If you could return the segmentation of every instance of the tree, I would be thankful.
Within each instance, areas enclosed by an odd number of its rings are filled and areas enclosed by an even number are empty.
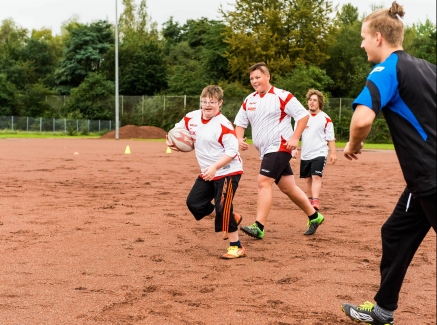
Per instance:
[[[47,96],[53,95],[53,91],[49,90],[41,81],[36,83],[28,84],[24,90],[21,94],[18,99],[18,105],[19,109],[18,116],[41,117],[53,117],[53,112],[51,107],[46,101]]]
[[[412,55],[417,57],[428,61],[431,63],[436,64],[436,25],[432,23],[428,18],[424,23],[413,24],[411,28],[406,27],[406,33],[411,31],[413,37],[409,44],[404,42],[404,49]]]
[[[307,66],[299,64],[289,74],[284,77],[279,76],[277,80],[273,83],[279,88],[287,90],[293,93],[293,95],[297,98],[303,103],[305,102],[305,97],[307,92],[309,88],[314,88],[326,93],[329,86],[333,83],[332,79],[328,76],[325,71],[316,66],[312,65]]]
[[[187,42],[184,41],[173,46],[167,58],[168,74],[168,87],[169,85],[168,93],[176,95],[199,95],[204,87],[210,83],[210,79],[205,71],[200,58],[200,53],[189,46]]]
[[[114,82],[106,80],[104,76],[99,73],[90,73],[78,87],[71,90],[71,98],[66,107],[67,113],[72,113],[77,114],[77,110],[84,118],[91,119],[109,119],[113,116],[113,112],[109,108],[113,106],[108,103],[113,101],[114,87]]]
[[[16,96],[18,92],[14,84],[8,81],[6,74],[1,73],[0,76],[0,116],[18,115],[15,110],[16,104]]]
[[[120,92],[125,95],[154,95],[167,88],[166,73],[166,68],[163,55],[163,52],[156,41],[151,41],[140,46],[133,54],[130,58],[126,58],[130,61],[122,66],[120,77]],[[122,52],[122,58],[124,58],[126,53]]]
[[[151,39],[156,40],[158,39],[157,25],[147,13],[147,0],[140,0],[140,4],[136,6],[135,0],[123,0],[124,10],[120,16],[119,25],[120,39],[123,43],[131,41],[135,42],[150,41]]]
[[[191,47],[197,47],[201,52],[200,58],[205,71],[213,83],[217,83],[221,80],[227,80],[230,76],[228,61],[225,56],[228,49],[228,44],[225,43],[222,35],[225,30],[225,26],[222,22],[214,20],[207,20],[206,18],[202,18],[197,21],[196,27],[201,27],[197,33],[197,42],[194,41],[193,33],[190,33],[190,38],[183,34],[183,38],[186,38]],[[188,26],[190,21],[186,21]]]
[[[333,97],[356,97],[359,93],[365,83],[366,78],[371,69],[372,64],[368,62],[366,52],[360,47],[361,39],[361,27],[362,23],[357,18],[359,9],[348,4],[343,6],[335,20],[336,29],[332,36],[332,43],[327,52],[329,58],[321,67],[326,70],[328,76],[334,81],[327,89]]]
[[[234,11],[225,12],[221,9],[226,28],[224,34],[225,42],[230,46],[225,54],[229,62],[232,77],[238,81],[247,76],[247,69],[251,64],[262,61],[267,63],[272,73],[284,75],[299,63],[321,65],[327,58],[327,51],[330,41],[330,34],[333,28],[330,16],[332,12],[332,3],[328,0],[317,0],[313,1],[303,0],[236,0]]]
[[[111,25],[106,21],[98,21],[89,25],[77,24],[68,25],[66,28],[70,35],[65,42],[64,56],[55,72],[55,76],[59,92],[68,94],[71,88],[79,86],[84,79],[91,73],[100,71],[104,56],[114,41]]]

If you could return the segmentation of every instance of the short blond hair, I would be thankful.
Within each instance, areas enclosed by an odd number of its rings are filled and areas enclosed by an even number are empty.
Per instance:
[[[214,85],[210,85],[206,87],[203,90],[201,94],[201,98],[206,98],[206,97],[210,98],[214,98],[218,100],[222,100],[224,96],[224,93],[221,87]]]
[[[318,98],[318,102],[320,110],[323,110],[325,103],[325,99],[323,93],[315,89],[309,89],[306,95],[306,100],[308,101],[312,95],[316,95]]]
[[[368,22],[368,26],[371,33],[374,34],[378,31],[382,35],[389,45],[394,46],[401,46],[403,41],[404,33],[404,25],[401,19],[404,17],[405,13],[403,7],[394,0],[391,7],[377,10],[368,15],[364,20],[364,23]]]

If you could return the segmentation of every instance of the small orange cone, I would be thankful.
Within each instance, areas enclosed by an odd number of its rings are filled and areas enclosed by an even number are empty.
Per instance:
[[[172,152],[171,148],[167,147],[166,153],[168,154],[172,153]]]
[[[129,145],[126,147],[125,154],[131,154],[131,153]]]

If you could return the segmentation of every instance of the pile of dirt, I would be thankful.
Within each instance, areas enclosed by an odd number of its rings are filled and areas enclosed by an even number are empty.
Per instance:
[[[140,126],[140,127],[133,125],[127,125],[119,128],[119,139],[131,139],[135,138],[140,139],[165,139],[167,132],[159,127],[151,126]],[[115,130],[114,130],[105,134],[100,138],[104,139],[115,139]]]

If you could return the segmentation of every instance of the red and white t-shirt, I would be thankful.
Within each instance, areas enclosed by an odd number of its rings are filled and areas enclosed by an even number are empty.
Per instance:
[[[302,135],[301,158],[303,160],[310,160],[322,156],[327,157],[329,148],[326,141],[331,141],[335,140],[334,128],[332,121],[328,115],[321,110],[318,114],[311,114],[306,127]]]
[[[201,170],[201,172],[207,167],[211,166],[225,154],[233,158],[230,163],[217,170],[214,180],[227,176],[239,174],[243,174],[242,161],[238,151],[238,141],[236,137],[234,128],[231,122],[223,115],[219,112],[216,116],[209,120],[202,119],[202,110],[197,110],[188,113],[181,121],[175,124],[175,127],[179,127],[186,128],[190,133],[194,140],[195,154]]]
[[[241,127],[247,128],[250,122],[252,130],[252,137],[253,143],[259,152],[262,159],[265,154],[273,152],[292,152],[286,149],[286,143],[292,136],[294,131],[290,121],[292,117],[296,122],[309,114],[302,105],[290,92],[276,88],[272,86],[266,94],[262,94],[255,92],[246,97],[235,119],[234,124]]]

